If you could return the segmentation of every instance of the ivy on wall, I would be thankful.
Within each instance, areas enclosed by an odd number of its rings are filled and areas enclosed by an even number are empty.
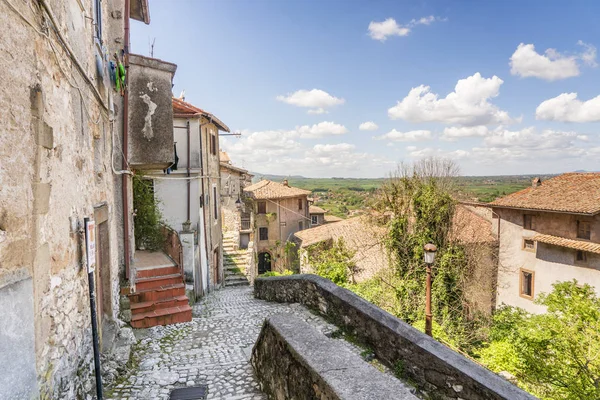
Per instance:
[[[134,229],[136,249],[143,249],[155,251],[161,249],[163,245],[163,236],[161,230],[163,225],[162,220],[163,218],[154,195],[154,188],[152,180],[146,179],[141,175],[137,174],[133,176],[133,207],[135,211],[134,222]]]

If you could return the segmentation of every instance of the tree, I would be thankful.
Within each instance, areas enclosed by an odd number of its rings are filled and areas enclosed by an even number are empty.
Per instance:
[[[494,317],[494,323],[490,333],[490,345],[479,352],[482,362],[495,372],[506,371],[514,375],[524,388],[544,399],[600,399],[600,300],[596,295],[593,288],[589,285],[579,286],[576,280],[554,284],[552,293],[540,295],[535,303],[547,306],[547,312],[543,314],[530,314],[521,309],[510,307],[503,307]]]
[[[308,262],[314,270],[316,274],[328,279],[339,285],[345,285],[350,280],[354,281],[354,276],[358,271],[356,264],[352,259],[355,253],[347,248],[342,237],[331,244],[325,243],[320,243],[312,246],[307,249],[308,253]]]

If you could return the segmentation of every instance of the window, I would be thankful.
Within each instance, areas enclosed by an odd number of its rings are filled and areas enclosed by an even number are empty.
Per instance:
[[[264,241],[268,240],[268,228],[266,227],[260,227],[259,230],[259,240]]]
[[[524,250],[533,251],[535,250],[535,244],[534,240],[530,239],[524,239],[523,242],[523,248]]]
[[[577,221],[577,238],[585,239],[590,240],[591,236],[590,226],[590,222],[586,221]]]
[[[524,229],[533,230],[535,229],[535,216],[530,214],[524,214],[523,217],[523,227]]]
[[[101,43],[102,41],[102,7],[101,0],[94,0],[94,5],[95,21],[94,21],[96,37]]]
[[[576,261],[583,263],[587,262],[587,253],[583,251],[577,251],[576,256]]]
[[[214,219],[217,220],[218,218],[218,209],[217,194],[217,190],[216,186],[213,185],[213,207]]]
[[[217,144],[216,135],[212,134],[210,136],[210,148],[212,156],[217,154]]]
[[[521,269],[520,278],[520,296],[526,298],[533,299],[534,293],[534,272],[529,270]]]
[[[266,214],[266,202],[264,201],[259,201],[257,204],[258,210],[258,214]]]
[[[301,210],[303,209],[303,199],[298,199],[298,209]]]
[[[303,230],[304,226],[303,221],[299,221],[298,224],[298,228],[299,230]]]
[[[316,215],[311,215],[311,224],[314,225],[318,225],[318,216]]]

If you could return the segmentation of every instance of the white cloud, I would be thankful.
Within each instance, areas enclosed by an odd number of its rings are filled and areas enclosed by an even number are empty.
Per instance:
[[[332,122],[325,121],[311,126],[307,125],[301,126],[297,126],[294,131],[290,132],[303,138],[318,138],[326,136],[336,135],[340,135],[348,133],[348,129],[343,125]]]
[[[371,21],[368,28],[369,34],[372,39],[384,42],[386,41],[388,37],[395,36],[406,36],[410,33],[412,28],[418,25],[429,25],[435,21],[444,21],[447,20],[433,16],[428,16],[417,19],[412,19],[407,25],[399,25],[394,18],[388,18],[381,22]]]
[[[323,108],[318,108],[316,109],[310,109],[306,112],[309,114],[316,115],[324,114],[328,114],[329,112]]]
[[[382,42],[386,41],[389,36],[407,36],[410,32],[410,28],[401,26],[393,18],[389,18],[384,21],[378,22],[371,21],[368,28],[369,32],[369,35],[372,39],[382,41]]]
[[[474,137],[484,137],[488,135],[489,129],[485,126],[469,126],[465,127],[445,127],[441,139],[449,141],[454,141],[461,138]]]
[[[403,141],[420,141],[430,139],[432,136],[431,131],[427,130],[419,130],[404,132],[396,131],[398,130],[394,129],[393,130],[383,135],[374,137],[374,139],[379,140]]]
[[[320,154],[330,153],[347,152],[353,150],[356,146],[352,144],[344,143],[340,143],[338,144],[318,144],[313,147],[313,152]]]
[[[314,89],[310,90],[299,90],[293,93],[290,93],[285,96],[280,95],[275,98],[279,101],[299,107],[310,108],[312,109],[307,112],[310,114],[322,114],[327,113],[326,108],[342,104],[346,101],[342,98],[338,98],[320,89]]]
[[[409,150],[409,156],[415,158],[424,158],[433,156],[446,158],[455,160],[464,158],[468,157],[470,153],[465,150],[460,150],[449,151],[437,148],[431,148],[427,148],[419,149],[413,148],[412,150],[406,149]]]
[[[368,131],[373,131],[378,129],[378,125],[372,121],[366,121],[368,122],[364,122],[359,125],[359,130]]]
[[[412,89],[404,99],[388,110],[388,114],[391,119],[402,119],[412,122],[437,122],[467,126],[498,124],[505,124],[515,122],[505,111],[492,104],[489,100],[498,96],[500,87],[504,81],[496,76],[489,78],[483,78],[478,72],[473,75],[458,81],[455,87],[455,91],[448,94],[445,98],[439,99],[437,94],[431,92],[429,86],[421,85]]]
[[[600,121],[600,96],[591,99],[586,101],[577,100],[577,93],[563,93],[555,98],[546,100],[539,105],[536,110],[536,119],[541,120],[548,120],[568,122],[596,122]]]
[[[552,81],[569,78],[580,75],[579,66],[580,61],[591,67],[596,67],[596,48],[589,44],[585,43],[580,40],[577,44],[584,47],[584,51],[578,54],[566,55],[560,53],[554,49],[547,49],[544,54],[540,54],[536,51],[534,45],[521,43],[510,58],[510,73],[514,75],[518,75],[522,77],[533,77]]]

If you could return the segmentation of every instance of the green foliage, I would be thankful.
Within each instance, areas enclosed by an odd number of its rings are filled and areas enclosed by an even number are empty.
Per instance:
[[[354,256],[354,252],[349,250],[346,246],[342,238],[330,244],[326,243],[320,243],[310,247],[308,250],[308,262],[314,270],[316,274],[328,279],[339,285],[343,285],[347,283],[349,279],[353,279],[353,275],[358,272],[356,265],[352,259]]]
[[[164,238],[161,231],[162,227],[162,216],[154,196],[153,182],[138,175],[133,175],[133,207],[135,211],[134,224],[135,243],[137,249],[158,250],[162,248]]]
[[[490,333],[491,343],[479,352],[480,360],[494,371],[507,371],[514,375],[525,389],[544,399],[600,399],[600,300],[590,285],[579,286],[576,281],[556,283],[551,294],[541,294],[535,302],[547,307],[547,312],[543,314],[530,314],[517,308],[503,307],[494,317],[494,324]]]
[[[281,276],[287,276],[295,274],[292,271],[285,269],[283,272],[271,271],[266,272],[262,274],[258,275],[258,277],[262,277]]]

